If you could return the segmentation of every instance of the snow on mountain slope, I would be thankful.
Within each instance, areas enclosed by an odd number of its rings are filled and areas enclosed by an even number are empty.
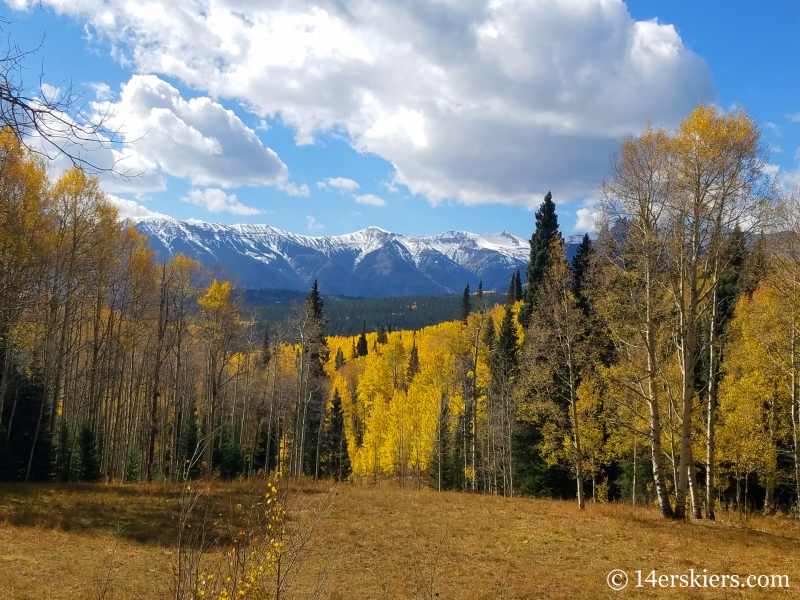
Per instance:
[[[452,231],[437,236],[409,237],[372,227],[348,234],[335,236],[308,236],[291,233],[268,225],[247,224],[225,225],[192,220],[182,221],[167,217],[145,217],[132,220],[137,230],[149,237],[151,246],[163,257],[180,252],[198,259],[211,269],[232,276],[249,288],[273,288],[306,289],[314,279],[318,279],[322,290],[331,294],[374,296],[400,295],[412,293],[460,293],[468,283],[474,289],[480,279],[485,289],[505,289],[512,274],[519,268],[523,274],[529,254],[528,241],[507,232],[480,235],[467,232]]]

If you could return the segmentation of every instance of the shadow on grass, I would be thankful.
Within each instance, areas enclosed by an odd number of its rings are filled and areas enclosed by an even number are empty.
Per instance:
[[[179,526],[181,489],[179,485],[161,484],[45,484],[0,484],[0,522],[17,527],[39,527],[74,532],[109,532],[139,543],[166,547],[175,545]],[[234,538],[240,527],[244,526],[244,513],[236,506],[257,504],[263,497],[266,485],[262,482],[245,484],[233,484],[193,482],[189,485],[204,489],[188,522],[188,528],[204,528],[208,539],[224,543]]]

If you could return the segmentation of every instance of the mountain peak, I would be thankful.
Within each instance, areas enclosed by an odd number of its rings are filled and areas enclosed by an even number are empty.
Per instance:
[[[369,226],[364,229],[360,231],[365,232],[371,232],[392,233],[380,227],[376,226]]]

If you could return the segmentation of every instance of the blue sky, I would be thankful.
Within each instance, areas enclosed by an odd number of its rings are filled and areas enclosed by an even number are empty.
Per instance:
[[[638,131],[648,121],[673,126],[699,103],[715,103],[726,110],[740,104],[758,121],[772,150],[770,162],[787,187],[800,180],[800,51],[795,41],[800,9],[790,2],[772,3],[762,11],[743,1],[547,0],[449,0],[370,3],[363,0],[282,1],[226,0],[143,0],[135,4],[117,0],[7,0],[4,34],[26,50],[44,44],[28,65],[28,82],[36,82],[42,68],[46,84],[60,87],[71,81],[87,100],[87,111],[112,109],[116,125],[135,143],[126,148],[124,165],[142,175],[123,182],[105,176],[103,185],[125,215],[156,213],[223,223],[261,222],[299,233],[322,235],[345,233],[373,225],[408,235],[424,235],[459,229],[482,233],[506,230],[528,238],[534,226],[534,211],[546,190],[552,190],[565,234],[591,228],[594,190],[622,136]]]

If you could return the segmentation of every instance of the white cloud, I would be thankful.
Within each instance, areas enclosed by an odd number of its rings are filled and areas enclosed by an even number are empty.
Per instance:
[[[329,178],[324,181],[318,182],[317,186],[324,189],[330,187],[337,189],[342,192],[353,192],[360,187],[358,183],[351,179],[339,177],[334,178]]]
[[[596,231],[596,221],[598,213],[588,208],[581,208],[576,211],[576,222],[573,228],[573,233],[584,233]]]
[[[318,231],[324,229],[324,225],[320,224],[313,216],[309,215],[306,218],[308,226],[308,231]]]
[[[305,184],[298,186],[292,183],[284,184],[283,189],[288,195],[293,196],[301,196],[306,197],[310,195],[310,191],[307,185]]]
[[[792,121],[795,122],[800,122],[800,112],[792,114],[786,116]]]
[[[297,186],[289,180],[288,169],[272,149],[264,147],[254,131],[246,126],[233,112],[207,97],[184,99],[175,87],[155,76],[134,75],[128,82],[123,84],[117,101],[99,101],[91,104],[96,115],[109,115],[108,126],[112,129],[119,129],[123,140],[130,143],[122,152],[114,151],[114,156],[121,168],[143,176],[122,182],[107,181],[110,191],[131,191],[142,193],[164,190],[166,186],[165,175],[188,179],[193,185],[232,188],[243,186],[275,186],[294,196],[306,196],[310,193],[306,185]],[[95,85],[99,98],[109,92]]]
[[[354,196],[356,202],[360,204],[370,205],[375,206],[385,206],[386,202],[381,198],[372,194],[367,194],[365,195],[358,195]]]
[[[111,194],[106,195],[111,204],[117,208],[121,219],[143,217],[164,217],[164,214],[149,210],[143,205],[132,200],[124,199]]]
[[[94,82],[89,85],[94,90],[95,94],[96,100],[100,102],[104,102],[110,100],[115,96],[109,85],[105,83],[101,82]]]
[[[261,119],[278,119],[296,129],[297,142],[310,144],[321,131],[343,130],[356,151],[381,156],[395,166],[394,180],[435,203],[452,197],[466,204],[499,203],[537,207],[546,189],[552,189],[556,200],[565,202],[589,194],[607,169],[608,156],[623,136],[638,130],[649,121],[673,125],[698,104],[714,100],[715,92],[706,62],[687,49],[672,24],[633,20],[622,0],[475,0],[427,2],[348,0],[276,0],[269,3],[227,0],[141,0],[12,0],[13,8],[30,8],[41,3],[86,20],[99,35],[108,39],[116,57],[130,62],[139,72],[164,74],[215,97],[234,98]],[[204,111],[217,114],[212,102],[177,101],[169,92],[155,91],[143,101],[149,110],[142,115],[153,129],[164,130],[165,150],[148,147],[148,159],[201,185],[225,186],[233,180],[281,185],[287,175],[275,156],[268,162],[263,147],[251,156],[244,141],[240,147],[226,146],[227,137],[196,126],[190,117]],[[177,135],[190,159],[174,155]],[[271,169],[253,168],[258,161],[271,164]],[[198,171],[189,171],[187,165],[198,161]]]
[[[58,87],[53,86],[47,83],[43,82],[40,86],[41,93],[44,100],[57,104],[59,100],[62,95],[62,90]]]
[[[243,205],[235,195],[228,195],[220,189],[214,188],[208,188],[203,190],[197,189],[190,190],[187,197],[182,198],[183,202],[188,202],[204,208],[208,211],[213,213],[220,212],[228,212],[239,215],[254,215],[262,212],[257,209]]]
[[[797,165],[794,170],[781,168],[779,165],[771,164],[766,164],[764,170],[766,175],[771,178],[786,192],[792,189],[796,186],[800,185],[800,165]]]

